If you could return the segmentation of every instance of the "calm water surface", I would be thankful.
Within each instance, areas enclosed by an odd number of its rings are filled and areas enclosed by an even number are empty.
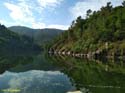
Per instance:
[[[45,55],[41,53],[41,54],[33,56],[1,56],[0,59],[0,93],[66,93],[69,91],[80,90],[84,93],[125,93],[125,68],[124,61],[122,60],[112,61],[114,60],[101,60],[103,61],[95,60],[88,60],[69,57],[57,56],[53,56]]]

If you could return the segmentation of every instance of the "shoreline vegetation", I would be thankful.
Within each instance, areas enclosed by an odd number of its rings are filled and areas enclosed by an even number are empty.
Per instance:
[[[93,11],[89,9],[87,12],[86,17],[87,18],[83,18],[80,16],[75,20],[72,23],[68,30],[64,31],[62,34],[57,37],[50,43],[46,45],[46,48],[50,54],[66,55],[71,56],[78,57],[97,58],[99,57],[114,58],[112,59],[116,58],[125,59],[125,2],[124,0],[121,6],[120,6],[113,7],[109,1],[105,7],[104,6],[98,11]]]

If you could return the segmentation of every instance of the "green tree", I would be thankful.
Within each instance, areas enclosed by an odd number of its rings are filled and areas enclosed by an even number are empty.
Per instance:
[[[106,7],[110,12],[112,8],[111,2],[107,2],[107,5]]]
[[[87,17],[89,17],[92,12],[92,10],[90,9],[88,10],[87,11]]]
[[[125,1],[122,2],[123,7],[125,7]]]

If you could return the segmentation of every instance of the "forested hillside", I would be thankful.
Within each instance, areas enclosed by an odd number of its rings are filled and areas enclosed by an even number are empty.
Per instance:
[[[69,51],[77,53],[92,54],[99,53],[97,54],[108,55],[114,55],[118,56],[125,55],[125,1],[124,1],[121,6],[113,7],[111,3],[109,1],[106,6],[101,8],[99,11],[91,11],[90,9],[87,11],[86,18],[82,18],[80,15],[75,21],[74,20],[68,30],[66,31],[55,39],[50,45],[48,45],[49,48],[55,51],[61,52],[64,51],[68,52]]]
[[[42,45],[44,45],[53,39],[58,35],[63,32],[63,30],[55,29],[34,29],[22,26],[11,26],[13,27],[9,27],[8,29],[19,34],[20,35],[25,35],[31,37],[35,43]]]
[[[18,35],[18,34],[11,31],[7,29],[4,25],[0,25],[0,55],[10,55],[8,54],[14,55],[12,54],[16,55],[24,53],[23,54],[34,52],[38,52],[37,51],[41,50],[40,47],[33,43],[32,39],[28,37],[23,35],[21,36]]]

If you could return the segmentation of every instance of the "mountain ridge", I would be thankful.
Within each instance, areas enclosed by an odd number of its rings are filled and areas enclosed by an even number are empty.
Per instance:
[[[57,35],[61,34],[64,30],[57,29],[51,28],[53,29],[48,28],[42,29],[33,29],[28,27],[22,26],[10,26],[12,27],[8,27],[8,29],[19,34],[20,35],[25,35],[30,37],[33,38],[34,42],[35,42],[41,45],[42,44],[50,41],[56,37]]]

